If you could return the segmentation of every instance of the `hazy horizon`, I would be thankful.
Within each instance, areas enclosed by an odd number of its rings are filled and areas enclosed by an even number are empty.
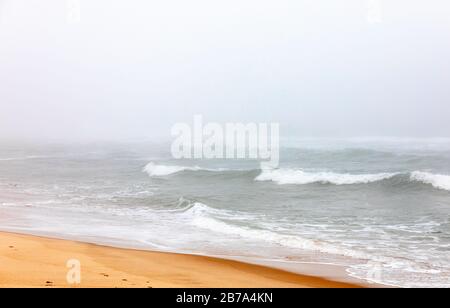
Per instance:
[[[154,1],[80,0],[79,21],[70,19],[67,1],[47,0],[0,0],[0,136],[0,140],[29,141],[83,141],[170,140],[170,127],[178,121],[192,123],[194,114],[202,114],[205,122],[280,122],[282,136],[318,137],[329,138],[375,136],[420,137],[450,137],[450,39],[450,3],[443,1],[356,1],[236,1],[219,2],[202,0],[186,1],[172,0],[162,3]],[[369,3],[377,3],[379,11],[373,12]]]
[[[438,0],[189,0],[0,0],[0,243],[0,286],[51,287],[187,287],[244,286],[332,287],[348,281],[352,286],[409,288],[450,287],[450,1]],[[224,302],[246,302],[245,298],[230,292]],[[160,262],[168,252],[167,262]]]

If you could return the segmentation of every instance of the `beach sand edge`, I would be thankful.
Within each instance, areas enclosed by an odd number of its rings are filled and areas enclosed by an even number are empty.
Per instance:
[[[287,288],[353,288],[362,287],[355,284],[333,281],[318,277],[297,274],[269,267],[213,257],[174,253],[159,252],[117,248],[67,240],[53,239],[30,235],[23,235],[14,233],[0,232],[0,287],[42,287],[129,288]],[[68,282],[67,277],[71,281],[72,274],[78,261],[80,266],[81,282],[72,284]]]

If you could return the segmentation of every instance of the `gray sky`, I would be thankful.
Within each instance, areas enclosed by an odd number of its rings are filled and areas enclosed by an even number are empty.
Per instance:
[[[387,136],[450,137],[450,3],[445,0],[379,0],[380,13],[369,5],[370,0],[189,0],[126,0],[81,0],[80,23],[68,18],[67,0],[0,0],[0,139],[82,140],[87,139],[138,139],[170,136],[170,128],[176,121],[192,121],[193,114],[202,114],[206,121],[280,122],[283,135],[310,136]],[[370,23],[368,17],[373,15],[382,22]]]

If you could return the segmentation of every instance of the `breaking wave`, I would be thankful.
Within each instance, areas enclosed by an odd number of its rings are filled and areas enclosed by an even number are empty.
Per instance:
[[[399,173],[388,173],[366,174],[348,174],[329,172],[306,172],[301,170],[291,169],[274,169],[272,170],[263,170],[259,176],[254,179],[257,181],[272,181],[281,185],[286,184],[296,184],[300,185],[316,183],[340,185],[365,184],[376,182],[392,178]]]
[[[415,181],[420,182],[431,185],[436,188],[439,189],[450,191],[450,176],[448,175],[435,174],[427,172],[415,171],[416,172],[412,172],[410,177],[411,181]]]
[[[151,162],[144,167],[143,172],[145,172],[151,177],[159,177],[166,176],[174,174],[185,171],[203,171],[218,172],[225,171],[228,169],[214,169],[202,168],[198,166],[188,166],[166,165],[158,165],[152,162]]]

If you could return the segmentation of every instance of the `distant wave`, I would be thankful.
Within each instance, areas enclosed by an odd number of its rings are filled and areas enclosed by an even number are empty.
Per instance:
[[[39,159],[44,158],[48,158],[48,156],[26,156],[22,157],[12,157],[0,158],[0,161],[11,161],[24,160]]]
[[[450,191],[450,175],[435,174],[427,172],[417,171],[406,173],[396,173],[390,172],[361,174],[339,173],[328,171],[314,172],[298,169],[283,168],[279,169],[262,169],[260,174],[253,180],[263,182],[267,181],[282,185],[302,185],[313,184],[352,185],[373,183],[391,179],[399,175],[403,175],[402,181],[408,181],[408,175],[410,182],[417,182],[430,185],[435,188]],[[241,170],[218,168],[214,169],[195,166],[165,165],[156,164],[151,162],[142,169],[151,177],[162,177],[188,171],[193,172],[199,171],[214,172],[237,171]]]
[[[340,185],[365,184],[389,179],[397,175],[399,173],[388,173],[366,174],[349,174],[329,172],[307,172],[296,169],[271,169],[263,170],[259,176],[254,179],[257,181],[272,181],[281,185],[286,184],[293,184],[302,185],[316,183]]]
[[[153,163],[150,163],[145,166],[143,171],[147,173],[149,176],[154,177],[161,176],[165,176],[169,175],[188,170],[192,171],[196,171],[199,170],[199,167],[191,167],[175,166],[161,165],[157,165]]]
[[[450,176],[448,175],[435,174],[427,172],[415,171],[416,172],[412,172],[410,177],[411,181],[416,181],[421,182],[425,184],[429,184],[438,189],[440,189],[450,191]]]
[[[198,166],[188,166],[166,165],[158,165],[152,162],[151,162],[144,167],[143,171],[147,173],[150,177],[157,177],[166,176],[174,174],[185,171],[203,171],[218,172],[225,171],[228,169],[214,169],[202,168]]]

